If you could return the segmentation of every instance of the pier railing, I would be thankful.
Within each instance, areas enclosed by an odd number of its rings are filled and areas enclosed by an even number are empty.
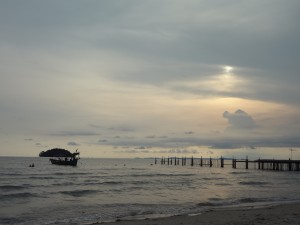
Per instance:
[[[221,158],[201,158],[203,157],[198,158],[190,157],[191,158],[183,157],[163,157],[161,158],[155,158],[155,164],[167,165],[172,166],[172,165],[177,166],[185,166],[214,167],[218,167],[222,168],[230,166],[235,169],[237,168],[254,169],[264,170],[285,171],[300,171],[300,160],[290,160],[292,159],[287,160],[267,159],[248,160],[248,158],[243,159],[227,158],[219,157]]]

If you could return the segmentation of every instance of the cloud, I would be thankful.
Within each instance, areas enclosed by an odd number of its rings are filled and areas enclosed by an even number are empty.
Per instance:
[[[161,150],[157,151],[160,153],[169,154],[199,154],[199,151],[194,149],[183,149],[180,148],[176,149],[171,149]]]
[[[101,139],[97,141],[99,142],[97,143],[105,143],[109,141],[106,139]]]
[[[92,136],[99,135],[98,133],[87,131],[79,131],[73,130],[75,131],[62,131],[57,133],[53,133],[50,135],[57,136]]]
[[[136,130],[135,126],[134,128],[133,125],[118,125],[120,126],[116,126],[108,128],[110,130],[124,132],[132,132]]]
[[[226,110],[223,114],[223,117],[227,119],[229,124],[226,129],[226,131],[241,131],[250,130],[256,128],[256,126],[255,122],[251,116],[244,111],[239,109],[234,113],[230,113],[227,111]]]
[[[101,125],[97,124],[89,124],[89,126],[93,128],[100,129],[103,131],[107,131],[108,129],[108,131],[121,132],[133,132],[137,130],[137,127],[133,127],[135,126],[132,124],[117,124],[113,126],[110,126],[106,124]]]
[[[155,139],[157,137],[154,135],[148,135],[150,136],[146,136],[145,138],[150,139]]]
[[[27,141],[33,141],[33,139],[31,138],[27,138],[23,140]]]
[[[165,139],[169,137],[165,135],[161,135],[163,136],[159,136],[158,138],[163,139]]]
[[[187,154],[185,155],[192,154],[199,154],[199,151],[195,149],[176,148],[172,149],[151,150],[150,151],[151,147],[146,147],[140,146],[142,147],[136,147],[133,149],[128,149],[119,151],[117,152],[124,153],[136,154],[140,153],[157,154],[175,154],[173,155],[180,154]]]
[[[136,137],[134,138],[127,138],[113,139],[109,141],[111,145],[118,146],[130,146],[130,147],[134,146],[153,147],[168,147],[172,146],[172,147],[196,145],[200,145],[208,142],[206,141],[208,140],[202,141],[204,140],[196,137],[192,138],[185,137],[177,136],[172,137],[162,136],[161,137],[152,135],[150,136],[146,136],[143,138]],[[105,142],[107,142],[106,138],[105,140],[98,141],[98,143]]]
[[[76,142],[72,141],[71,141],[67,143],[67,145],[72,146],[79,146],[81,145]]]
[[[241,145],[241,141],[233,141],[231,142],[226,142],[214,143],[209,147],[212,149],[234,149],[242,147],[239,145]]]
[[[142,150],[128,149],[129,150],[124,150],[118,151],[116,152],[123,153],[135,154],[144,153],[153,153],[151,151],[147,150]]]
[[[135,147],[135,149],[141,149],[142,150],[152,148],[151,146],[138,146],[140,147]]]

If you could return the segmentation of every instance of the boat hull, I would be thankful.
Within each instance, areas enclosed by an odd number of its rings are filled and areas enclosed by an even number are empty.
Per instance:
[[[77,163],[78,159],[74,159],[66,161],[67,160],[52,159],[50,159],[51,163],[57,165],[73,166],[77,166]]]

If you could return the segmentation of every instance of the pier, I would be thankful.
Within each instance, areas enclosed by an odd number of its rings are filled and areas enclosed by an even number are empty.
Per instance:
[[[161,159],[155,158],[155,164],[158,164],[172,166],[172,165],[177,166],[188,166],[195,167],[193,166],[204,167],[218,167],[222,168],[230,166],[232,168],[237,169],[235,168],[254,169],[264,170],[285,171],[300,171],[300,160],[295,160],[287,159],[289,160],[268,159],[264,159],[250,160],[246,157],[245,159],[225,158],[222,157],[218,158],[203,158],[202,156],[199,158],[194,158],[193,156],[189,158],[185,157],[166,157],[168,158],[162,157]]]

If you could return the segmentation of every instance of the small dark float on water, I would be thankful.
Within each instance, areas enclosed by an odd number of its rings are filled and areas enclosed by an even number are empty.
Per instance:
[[[58,148],[54,148],[46,151],[42,151],[39,155],[41,157],[52,157],[48,160],[50,160],[52,164],[60,165],[77,166],[77,161],[81,158],[79,157],[80,153],[76,151],[77,152],[71,153],[70,151],[63,149]]]

